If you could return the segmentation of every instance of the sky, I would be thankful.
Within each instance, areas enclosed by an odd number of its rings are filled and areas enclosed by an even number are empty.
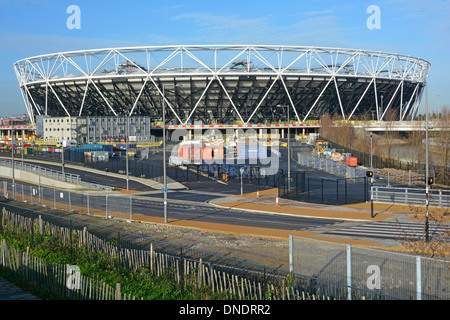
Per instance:
[[[63,51],[131,46],[175,45],[200,45],[223,44],[313,46],[374,50],[413,56],[422,58],[432,63],[428,79],[428,109],[430,113],[445,105],[450,106],[450,0],[391,0],[347,1],[257,0],[201,1],[195,0],[138,1],[130,0],[126,1],[26,0],[0,0],[0,117],[15,116],[27,114],[12,63],[27,57]],[[67,8],[74,4],[80,8],[79,29],[68,29],[67,21],[71,19],[73,12],[67,13]],[[366,22],[374,14],[366,11],[373,4],[380,9],[379,28],[369,29]],[[418,113],[425,113],[425,93]]]

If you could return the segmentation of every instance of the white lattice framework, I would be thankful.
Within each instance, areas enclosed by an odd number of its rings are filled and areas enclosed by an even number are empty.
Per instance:
[[[14,66],[29,117],[34,122],[34,115],[65,116],[78,116],[86,114],[134,115],[145,114],[160,119],[162,102],[166,104],[169,119],[181,124],[200,119],[204,121],[230,121],[237,120],[244,124],[259,122],[270,117],[280,119],[284,115],[271,109],[281,104],[290,106],[292,115],[298,123],[319,117],[323,112],[338,113],[344,120],[350,120],[356,114],[371,110],[378,120],[383,120],[388,110],[395,110],[399,120],[416,113],[431,64],[420,58],[390,53],[350,49],[289,46],[206,45],[202,46],[159,46],[116,48],[63,52],[32,57],[17,61]]]

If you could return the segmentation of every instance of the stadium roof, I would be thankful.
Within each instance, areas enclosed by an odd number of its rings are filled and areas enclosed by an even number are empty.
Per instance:
[[[357,114],[374,113],[377,120],[383,120],[388,111],[394,111],[399,121],[416,112],[431,64],[423,59],[399,54],[355,49],[265,45],[182,45],[113,48],[62,52],[31,57],[17,61],[14,66],[29,117],[32,121],[35,115],[66,116],[95,115],[149,115],[157,120],[162,118],[162,106],[164,102],[167,111],[166,120],[181,124],[193,121],[229,123],[237,120],[245,124],[286,119],[286,112],[275,108],[279,105],[290,105],[291,118],[299,122],[320,117],[324,113],[336,113],[346,120],[354,118]]]

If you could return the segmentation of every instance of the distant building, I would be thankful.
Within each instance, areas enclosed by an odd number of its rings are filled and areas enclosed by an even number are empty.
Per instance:
[[[4,118],[0,119],[0,143],[9,143],[13,135],[19,142],[23,139],[27,139],[31,135],[35,135],[36,126],[30,123],[29,119],[23,118],[9,117],[11,118]]]
[[[74,140],[81,144],[86,143],[108,141],[108,138],[118,137],[135,136],[146,137],[149,139],[151,131],[151,122],[150,117],[142,116],[137,116],[129,117],[128,130],[127,136],[127,116],[97,116],[65,117],[54,117],[42,116],[37,118],[36,123],[37,127],[36,131],[43,141],[51,141]],[[143,138],[140,140],[147,140]]]
[[[1,125],[4,126],[21,125],[26,125],[30,122],[29,121],[28,119],[14,118],[7,118],[1,120]]]

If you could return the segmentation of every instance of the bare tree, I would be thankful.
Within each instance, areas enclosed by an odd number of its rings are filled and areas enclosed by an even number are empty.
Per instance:
[[[425,148],[423,142],[425,138],[425,133],[422,131],[412,131],[408,133],[406,140],[406,157],[409,163],[413,164],[415,163],[419,164],[424,162],[424,158]]]
[[[396,113],[391,109],[387,110],[384,117],[385,121],[385,131],[383,135],[385,139],[384,138],[384,143],[386,146],[385,153],[385,157],[390,158],[388,159],[392,158],[392,149],[395,144],[400,136],[398,132],[394,130],[393,121],[397,120],[396,119]]]
[[[333,123],[333,122],[329,114],[325,113],[327,114],[323,114],[320,119],[320,126],[321,124],[319,131],[320,136],[326,138],[326,139],[330,139],[332,137],[332,133],[333,127],[332,129]]]
[[[440,114],[440,119],[438,125],[440,129],[437,134],[435,141],[435,146],[433,149],[437,155],[438,165],[440,168],[437,173],[438,175],[437,179],[443,184],[448,185],[450,181],[449,180],[449,172],[450,150],[450,111],[448,106],[444,106]]]

